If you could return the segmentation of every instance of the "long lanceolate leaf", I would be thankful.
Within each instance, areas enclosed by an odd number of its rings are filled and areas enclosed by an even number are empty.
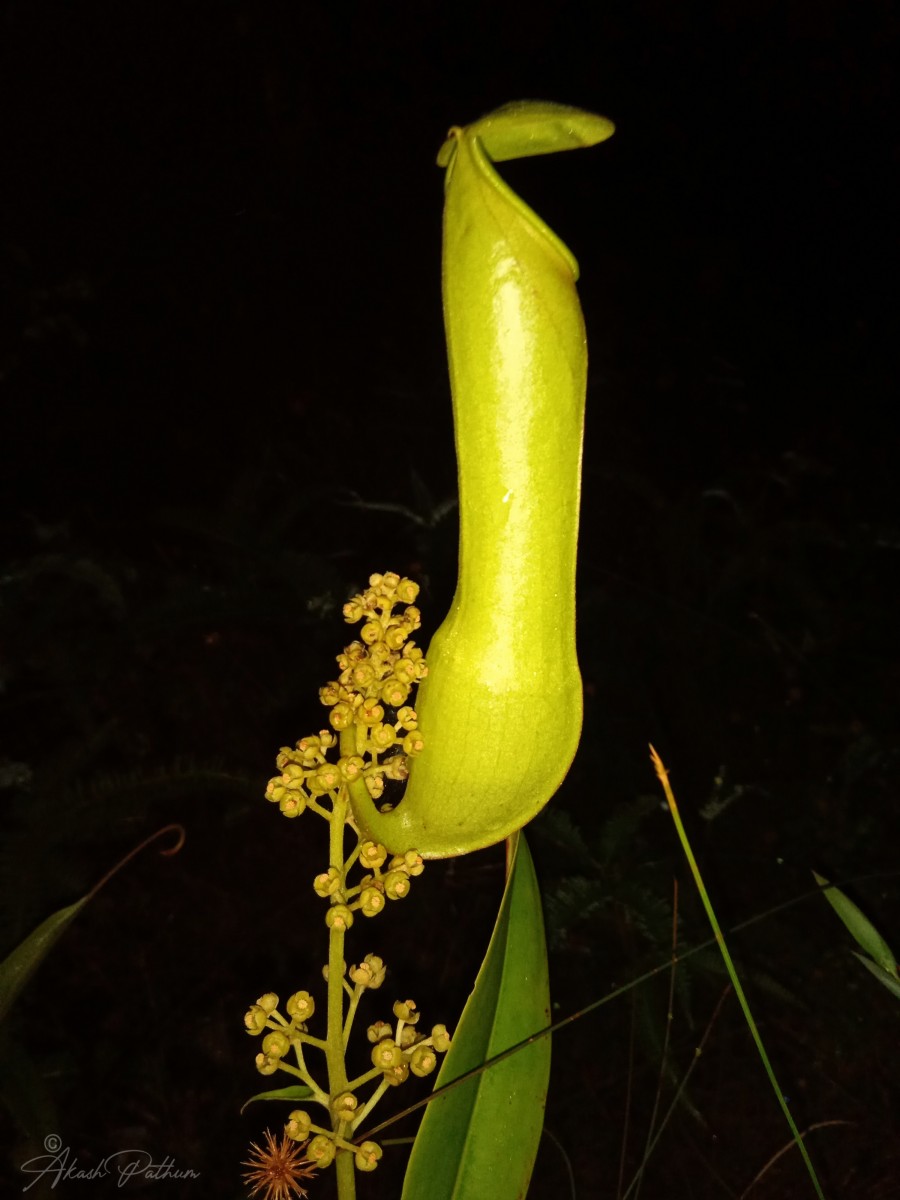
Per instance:
[[[56,912],[47,918],[18,946],[0,963],[0,1023],[4,1020],[14,1001],[58,940],[88,901],[89,896],[85,896],[75,903]]]
[[[76,902],[50,915],[19,945],[0,963],[0,1023],[5,1018],[14,1001],[59,939],[82,909],[115,873],[151,842],[170,832],[178,832],[179,838],[176,846],[161,852],[167,855],[176,853],[183,841],[184,831],[179,825],[169,825],[158,831],[135,848],[128,854],[92,888],[88,894]]]
[[[881,970],[872,972],[878,980],[886,978],[891,981],[887,985],[896,994],[895,986],[889,986],[898,982],[898,969],[893,951],[869,919],[850,899],[823,876],[813,871],[814,876],[826,899],[859,943],[874,962],[863,958],[862,954],[856,955],[871,970],[873,964]]]
[[[429,1103],[413,1149],[403,1189],[402,1200],[519,1200],[526,1194],[541,1134],[550,1066],[550,1038],[543,1038]],[[548,969],[540,896],[531,858],[523,835],[517,833],[507,843],[509,868],[505,894],[488,950],[436,1084],[444,1086],[550,1024]]]

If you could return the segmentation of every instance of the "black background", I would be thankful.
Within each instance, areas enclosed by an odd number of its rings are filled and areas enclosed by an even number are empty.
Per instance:
[[[421,577],[426,642],[453,592],[455,468],[441,326],[439,265],[442,174],[433,161],[446,130],[513,98],[539,97],[582,106],[616,120],[616,137],[594,150],[503,165],[503,174],[577,254],[591,354],[578,595],[587,734],[568,781],[533,836],[547,902],[559,1016],[667,958],[674,874],[687,942],[705,937],[668,817],[659,808],[645,747],[652,739],[669,765],[724,923],[807,892],[813,867],[847,885],[889,940],[897,924],[898,740],[896,403],[899,15],[890,3],[517,5],[71,4],[35,0],[1,5],[0,428],[0,714],[4,818],[2,951],[100,877],[117,856],[169,819],[188,827],[187,847],[171,862],[144,855],[90,905],[19,1002],[10,1027],[28,1097],[11,1086],[9,1178],[52,1127],[85,1165],[135,1145],[202,1173],[200,1183],[142,1183],[147,1194],[240,1195],[236,1166],[269,1114],[236,1112],[258,1086],[241,1014],[259,992],[310,986],[322,951],[310,891],[320,831],[281,823],[260,797],[276,750],[320,724],[315,694],[345,636],[338,605],[376,569]],[[848,955],[849,938],[822,901],[810,900],[748,933],[740,946],[769,1047],[800,1124],[847,1121],[808,1139],[829,1196],[896,1196],[894,1002]],[[556,1039],[548,1124],[570,1157],[580,1196],[613,1195],[622,1147],[628,1180],[640,1159],[658,1079],[666,984],[607,1008]],[[731,998],[653,1159],[645,1195],[737,1196],[788,1138]],[[472,982],[502,885],[499,851],[427,869],[419,895],[373,925],[400,989],[450,1025]],[[667,1106],[724,986],[711,964],[685,976],[661,1097]],[[758,1196],[812,1195],[792,1151],[757,1185]],[[554,1149],[542,1150],[532,1194],[565,1193],[565,1167]],[[399,1195],[402,1151],[359,1194]],[[590,854],[576,863],[565,819],[580,829]],[[59,1194],[83,1194],[107,1184],[68,1182]]]

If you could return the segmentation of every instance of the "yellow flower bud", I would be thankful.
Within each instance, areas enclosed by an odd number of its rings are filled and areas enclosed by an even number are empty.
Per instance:
[[[383,678],[386,674],[390,673],[395,657],[393,653],[382,641],[370,647],[368,652],[370,660],[379,678]]]
[[[419,592],[419,586],[416,582],[404,576],[399,582],[396,590],[398,600],[402,603],[411,604],[417,599]]]
[[[380,798],[384,790],[384,783],[383,778],[379,775],[365,774],[364,781],[367,791],[371,798],[376,800]]]
[[[347,728],[353,723],[354,711],[351,705],[342,700],[333,707],[329,716],[329,720],[332,727],[337,731],[341,731]]]
[[[269,780],[266,788],[265,795],[266,799],[271,802],[279,803],[287,793],[287,789],[280,775]]]
[[[312,1139],[306,1148],[306,1158],[322,1170],[330,1165],[335,1156],[336,1150],[335,1143],[325,1135],[319,1134]]]
[[[322,898],[326,898],[333,895],[339,891],[342,882],[341,875],[338,869],[332,866],[327,871],[320,874],[315,878],[313,885],[316,894]]]
[[[313,1016],[315,1009],[315,1001],[307,991],[300,991],[293,994],[286,1002],[286,1010],[289,1016],[302,1023],[307,1022]]]
[[[403,1061],[402,1050],[392,1038],[388,1037],[378,1042],[371,1052],[371,1059],[373,1066],[383,1071],[388,1071],[401,1065]]]
[[[273,1030],[266,1034],[262,1042],[262,1050],[263,1054],[270,1057],[279,1059],[284,1057],[290,1049],[290,1040],[284,1032]]]
[[[416,729],[405,736],[402,743],[403,752],[410,757],[415,757],[421,755],[425,747],[425,742],[423,737]]]
[[[364,759],[357,755],[340,757],[337,765],[343,781],[347,783],[351,782],[361,777],[365,767]]]
[[[256,1004],[250,1007],[245,1014],[244,1021],[248,1033],[252,1035],[259,1035],[266,1027],[267,1013],[260,1005]]]
[[[362,844],[359,857],[360,865],[373,870],[381,867],[387,858],[387,852],[385,847],[381,844],[370,841],[364,841]]]
[[[337,789],[341,783],[341,775],[337,765],[325,763],[318,768],[314,777],[316,785],[316,790],[321,789],[322,792],[328,792]]]
[[[403,781],[407,779],[409,772],[408,764],[406,756],[402,754],[395,754],[383,760],[382,766],[384,773],[384,777],[392,780]]]
[[[416,681],[417,676],[415,663],[409,659],[404,657],[397,662],[394,667],[394,677],[402,683],[410,685]]]
[[[364,699],[360,705],[358,710],[358,719],[364,724],[370,726],[375,726],[383,720],[384,716],[384,709],[378,702],[373,699]]]
[[[373,917],[383,910],[385,903],[385,896],[380,887],[373,885],[362,889],[359,896],[359,910],[365,917]]]
[[[330,1105],[330,1110],[334,1119],[338,1121],[351,1121],[358,1106],[358,1101],[355,1095],[350,1092],[343,1092],[333,1098]]]
[[[371,971],[371,980],[368,985],[371,988],[377,988],[381,986],[384,981],[386,974],[386,968],[382,959],[378,955],[370,954],[364,958],[364,965]]]
[[[386,1082],[392,1086],[398,1086],[404,1082],[408,1078],[409,1072],[409,1066],[405,1061],[398,1066],[392,1068],[384,1072],[383,1077]]]
[[[321,777],[317,771],[308,777],[308,786],[310,794],[314,797],[324,796],[330,789],[327,783],[328,774]],[[330,767],[331,771],[337,774],[336,768]]]
[[[411,1072],[421,1078],[433,1072],[437,1063],[437,1056],[432,1048],[420,1044],[413,1050],[409,1062]]]
[[[405,870],[410,876],[418,876],[422,874],[424,870],[424,862],[421,855],[414,849],[406,852],[402,855],[396,856],[391,860],[390,869],[396,869]]]
[[[306,806],[306,796],[294,792],[290,792],[283,795],[279,804],[279,808],[282,814],[288,818],[294,818],[300,815],[304,810]]]
[[[285,1128],[285,1132],[290,1139],[299,1142],[303,1142],[308,1138],[312,1121],[310,1116],[305,1110],[293,1110],[289,1115]]]
[[[275,1073],[278,1069],[280,1062],[279,1058],[262,1053],[256,1055],[255,1062],[256,1068],[261,1075],[270,1075]]]
[[[382,1156],[382,1150],[376,1143],[367,1140],[360,1145],[356,1152],[354,1161],[358,1170],[365,1172],[372,1171],[376,1169],[378,1162]]]
[[[346,646],[342,654],[338,656],[338,663],[343,669],[347,669],[355,663],[365,660],[367,650],[360,641],[355,641]]]
[[[433,1026],[431,1034],[431,1040],[435,1050],[439,1053],[444,1053],[450,1048],[451,1040],[445,1025],[440,1024]]]
[[[362,641],[368,645],[372,645],[382,639],[382,626],[380,621],[376,620],[370,620],[363,625],[360,631],[360,637]]]
[[[359,966],[352,967],[349,973],[350,980],[360,987],[373,989],[379,987],[383,983],[386,972],[383,962],[379,956],[369,954]]]
[[[405,1001],[398,1001],[394,1003],[392,1011],[395,1017],[407,1024],[412,1025],[417,1023],[421,1015],[414,1001],[410,999]]]
[[[384,638],[385,643],[392,651],[399,651],[409,636],[407,629],[400,625],[395,625],[386,631]]]
[[[344,619],[347,623],[354,623],[360,620],[365,613],[365,609],[360,596],[356,596],[344,605],[342,611]]]
[[[384,877],[383,884],[386,896],[392,900],[396,900],[404,898],[409,893],[410,887],[410,881],[408,875],[402,871],[391,871]]]
[[[392,708],[398,709],[404,705],[409,695],[410,689],[409,684],[397,678],[391,678],[386,681],[381,690],[381,699]]]
[[[322,758],[320,738],[313,734],[298,741],[297,748],[302,760],[304,766],[308,768],[313,766],[322,761]]]
[[[349,908],[343,904],[336,904],[331,906],[326,914],[326,924],[329,928],[339,930],[348,930],[353,925],[353,914]]]
[[[390,748],[396,742],[396,733],[393,727],[390,725],[379,723],[372,727],[369,734],[369,738],[373,749],[376,753],[381,753]]]

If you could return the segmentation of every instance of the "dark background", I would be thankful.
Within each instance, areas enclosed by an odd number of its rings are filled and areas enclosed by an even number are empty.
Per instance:
[[[699,945],[707,933],[646,756],[651,739],[667,761],[721,919],[727,926],[809,892],[812,868],[841,881],[896,947],[898,918],[898,495],[896,475],[898,126],[896,5],[886,3],[663,3],[446,6],[255,3],[28,3],[0,5],[0,285],[0,652],[1,954],[56,908],[77,899],[126,851],[168,820],[187,827],[187,845],[173,860],[142,855],[86,909],[19,1001],[6,1030],[7,1178],[56,1131],[84,1168],[128,1147],[200,1172],[198,1183],[132,1181],[138,1194],[241,1196],[237,1165],[274,1112],[239,1107],[259,1086],[241,1016],[258,994],[313,986],[325,945],[308,882],[321,867],[317,825],[281,822],[261,797],[277,748],[320,726],[316,693],[346,637],[339,606],[375,570],[396,569],[423,581],[424,643],[445,612],[455,577],[455,470],[441,325],[439,264],[442,175],[433,160],[447,128],[521,96],[561,100],[614,118],[615,139],[594,150],[503,165],[503,174],[576,252],[591,351],[579,588],[579,642],[586,693],[585,739],[566,784],[531,837],[546,896],[557,1015],[563,1016],[670,957],[674,878],[681,879],[679,946]],[[641,987],[556,1037],[547,1129],[531,1194],[567,1195],[566,1155],[582,1198],[621,1193],[641,1159],[657,1090],[665,1113],[706,1030],[709,1038],[649,1165],[643,1195],[738,1196],[789,1138],[732,996],[709,1025],[725,983],[713,954],[679,965],[671,1038],[664,1054],[668,978]],[[897,1197],[897,1003],[849,956],[850,936],[815,896],[733,938],[763,1034],[800,1128],[838,1120],[807,1139],[829,1197]],[[364,931],[393,969],[380,1004],[413,993],[431,1021],[454,1022],[481,958],[503,882],[497,850],[429,868],[409,899]],[[812,1196],[793,1150],[769,1170],[750,1196]],[[360,1186],[360,1196],[398,1196],[404,1150]],[[112,1194],[111,1180],[60,1184],[53,1195]]]

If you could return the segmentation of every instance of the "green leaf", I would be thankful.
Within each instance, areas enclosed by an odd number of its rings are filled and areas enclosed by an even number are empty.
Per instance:
[[[887,974],[897,977],[897,962],[889,946],[861,910],[838,888],[830,886],[827,879],[813,872],[816,882],[823,888],[825,897],[858,943]]]
[[[896,974],[892,974],[886,971],[875,962],[856,951],[852,951],[855,957],[886,987],[898,998],[900,998],[900,979]]]
[[[550,1039],[546,1036],[434,1100],[428,1106],[413,1148],[402,1194],[403,1200],[514,1200],[526,1195],[542,1129],[550,1066]],[[526,840],[520,832],[506,841],[509,866],[506,888],[490,945],[437,1081],[440,1088],[550,1025],[548,968],[539,890]]]
[[[178,825],[167,825],[148,837],[126,855],[80,900],[45,919],[0,965],[0,1023],[5,1018],[16,998],[61,936],[81,910],[119,870],[146,847],[166,834],[174,832],[178,834],[176,845],[160,852],[167,857],[179,852],[184,840],[184,829]]]
[[[307,1101],[313,1097],[312,1089],[305,1085],[291,1085],[283,1088],[271,1090],[256,1094],[248,1099],[241,1108],[241,1114],[252,1102],[264,1100]]]
[[[4,1020],[13,1003],[30,978],[64,932],[90,898],[92,893],[75,903],[56,912],[46,919],[17,947],[7,957],[0,965],[0,1023]]]

